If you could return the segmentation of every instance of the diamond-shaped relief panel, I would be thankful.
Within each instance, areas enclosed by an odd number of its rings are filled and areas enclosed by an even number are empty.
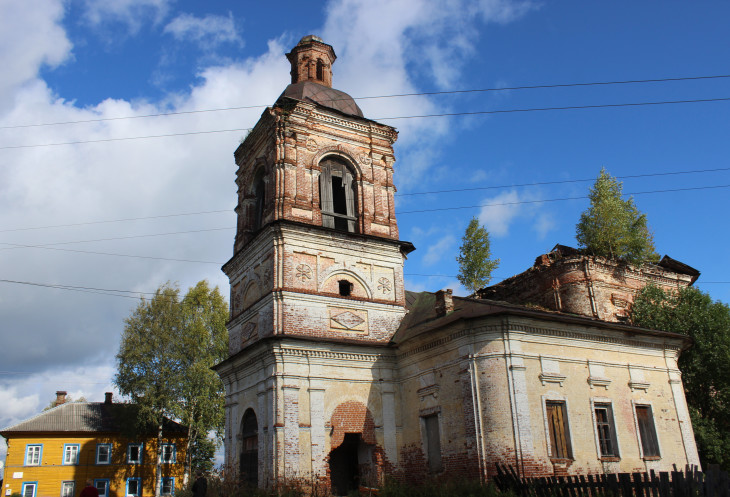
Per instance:
[[[367,331],[367,311],[362,311],[349,309],[335,308],[329,308],[330,324],[331,329],[343,331],[356,332],[362,333]]]

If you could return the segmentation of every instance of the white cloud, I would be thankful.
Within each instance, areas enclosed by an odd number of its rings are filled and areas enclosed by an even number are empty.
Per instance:
[[[422,259],[423,264],[428,266],[433,265],[441,260],[446,255],[452,255],[452,248],[455,241],[455,237],[451,235],[446,235],[429,247]]]
[[[532,229],[536,232],[540,240],[544,239],[547,234],[555,228],[556,224],[553,216],[540,201],[540,193],[526,192],[519,193],[514,189],[483,200],[481,209],[478,217],[481,224],[485,226],[492,236],[499,237],[507,236],[511,225],[518,220],[525,220],[532,225]]]
[[[151,20],[155,23],[161,22],[175,0],[84,0],[85,8],[85,18],[92,25],[97,26],[109,23],[121,23],[126,25],[130,33],[137,33],[144,21]]]
[[[0,114],[11,106],[19,87],[31,84],[42,66],[56,67],[70,58],[72,45],[59,24],[64,14],[63,2],[56,0],[0,1],[0,65],[2,72],[0,79]]]
[[[243,41],[238,33],[231,13],[227,16],[214,15],[210,14],[203,17],[197,17],[191,14],[184,13],[177,16],[165,26],[164,32],[170,34],[178,41],[193,41],[199,44],[202,48],[211,49],[223,43],[235,43],[242,46]]]

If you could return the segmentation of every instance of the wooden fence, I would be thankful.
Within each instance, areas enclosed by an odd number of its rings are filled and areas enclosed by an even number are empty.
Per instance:
[[[725,472],[714,470],[704,473],[688,467],[684,472],[678,470],[667,472],[601,474],[526,478],[519,477],[512,467],[497,465],[497,475],[493,481],[501,491],[512,491],[517,495],[525,497],[707,497],[730,497],[730,476]]]

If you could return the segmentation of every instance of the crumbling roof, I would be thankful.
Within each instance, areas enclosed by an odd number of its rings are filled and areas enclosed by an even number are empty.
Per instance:
[[[343,113],[360,117],[364,117],[362,111],[351,96],[344,92],[312,81],[305,81],[288,85],[280,97],[287,97],[319,104],[326,107],[331,108]]]
[[[139,407],[133,404],[116,403],[112,404],[97,402],[69,402],[40,413],[31,418],[1,430],[0,433],[7,438],[7,434],[26,432],[122,432],[125,426],[131,426],[138,415]],[[177,422],[167,419],[162,430],[168,432],[187,432],[186,428]],[[154,427],[149,427],[150,431],[154,431]]]
[[[520,305],[481,298],[463,297],[453,297],[453,311],[440,316],[435,312],[437,295],[428,291],[419,293],[406,291],[406,305],[408,313],[401,322],[400,326],[392,338],[392,342],[396,345],[416,336],[442,328],[458,321],[500,315],[511,315],[579,325],[596,327],[620,331],[633,334],[640,334],[654,336],[661,336],[689,341],[687,336],[675,333],[637,327],[626,324],[605,321],[595,318],[564,313],[557,311]]]

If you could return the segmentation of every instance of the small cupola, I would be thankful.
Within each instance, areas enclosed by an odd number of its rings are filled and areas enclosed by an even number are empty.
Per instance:
[[[294,84],[307,81],[315,82],[327,87],[332,88],[332,65],[336,58],[333,47],[323,42],[319,37],[313,35],[309,35],[302,38],[296,46],[286,55],[291,64],[291,83]]]

